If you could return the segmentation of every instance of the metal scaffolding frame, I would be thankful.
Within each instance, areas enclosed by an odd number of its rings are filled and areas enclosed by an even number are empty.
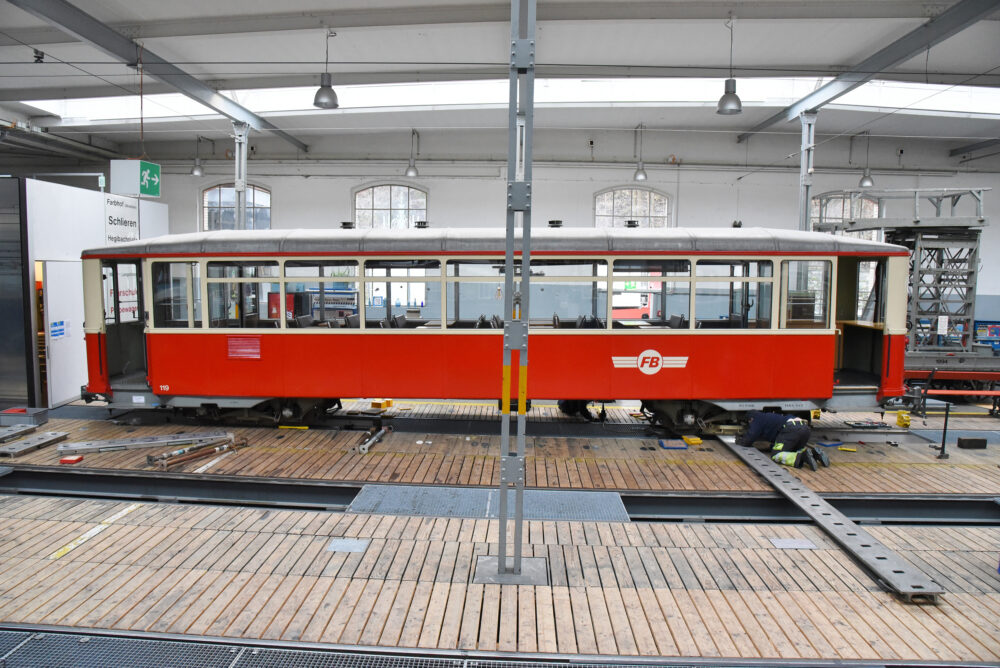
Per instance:
[[[974,340],[974,314],[981,232],[987,223],[983,205],[983,194],[989,188],[927,188],[890,190],[857,189],[826,192],[817,196],[818,214],[812,218],[813,230],[837,233],[880,231],[884,236],[884,241],[906,247],[911,251],[907,317],[908,323],[907,368],[917,361],[934,366],[948,366],[982,356]],[[877,202],[877,217],[865,217],[862,204],[866,200]],[[828,205],[840,201],[848,204],[839,215],[831,217]],[[961,215],[960,202],[971,200],[972,211]],[[926,216],[927,202],[933,210]]]

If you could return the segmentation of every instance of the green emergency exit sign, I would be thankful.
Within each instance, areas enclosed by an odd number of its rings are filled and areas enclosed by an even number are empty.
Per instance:
[[[113,194],[132,196],[153,197],[161,197],[161,165],[141,160],[111,160],[110,165],[110,189]]]
[[[161,168],[159,164],[143,161],[139,161],[140,165],[139,170],[139,196],[160,197],[160,180]]]

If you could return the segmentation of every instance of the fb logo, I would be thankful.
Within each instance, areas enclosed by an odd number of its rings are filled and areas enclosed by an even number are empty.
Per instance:
[[[686,368],[688,357],[663,357],[657,350],[649,349],[642,352],[637,356],[613,356],[612,361],[614,368],[635,369],[646,375],[653,375],[657,373],[663,368]]]
[[[647,350],[640,354],[638,358],[638,366],[640,371],[648,375],[652,375],[659,371],[661,360],[662,358],[658,352],[651,350]]]

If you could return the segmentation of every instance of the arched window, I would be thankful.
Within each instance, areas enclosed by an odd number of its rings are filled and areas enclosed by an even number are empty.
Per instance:
[[[236,199],[234,184],[223,184],[203,190],[202,203],[203,230],[270,229],[271,223],[271,192],[258,186],[248,185],[246,191],[246,219],[244,225],[237,225],[236,216]]]
[[[414,226],[415,221],[427,221],[427,192],[404,184],[380,184],[356,191],[354,202],[356,226],[360,229],[402,229]]]
[[[595,228],[626,227],[626,221],[633,220],[638,222],[639,227],[667,227],[671,225],[669,199],[666,194],[647,188],[630,186],[606,190],[598,193],[595,197]]]

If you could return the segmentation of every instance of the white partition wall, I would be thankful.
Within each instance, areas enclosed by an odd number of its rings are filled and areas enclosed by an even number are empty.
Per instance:
[[[134,199],[36,180],[27,179],[25,183],[25,206],[27,217],[29,262],[31,267],[42,266],[41,272],[34,271],[33,282],[43,284],[43,312],[45,322],[37,322],[37,303],[31,308],[32,330],[44,334],[47,395],[41,396],[40,369],[36,366],[36,405],[53,406],[77,399],[87,378],[86,353],[83,330],[83,298],[80,256],[84,249],[113,245],[114,241],[109,242],[107,197],[129,201],[124,209],[137,212],[138,238],[159,236],[168,232],[167,204]]]
[[[47,373],[47,406],[55,406],[78,399],[80,395],[80,387],[86,382],[87,372],[85,348],[83,338],[82,262],[78,261],[47,261],[43,264],[45,330]]]

